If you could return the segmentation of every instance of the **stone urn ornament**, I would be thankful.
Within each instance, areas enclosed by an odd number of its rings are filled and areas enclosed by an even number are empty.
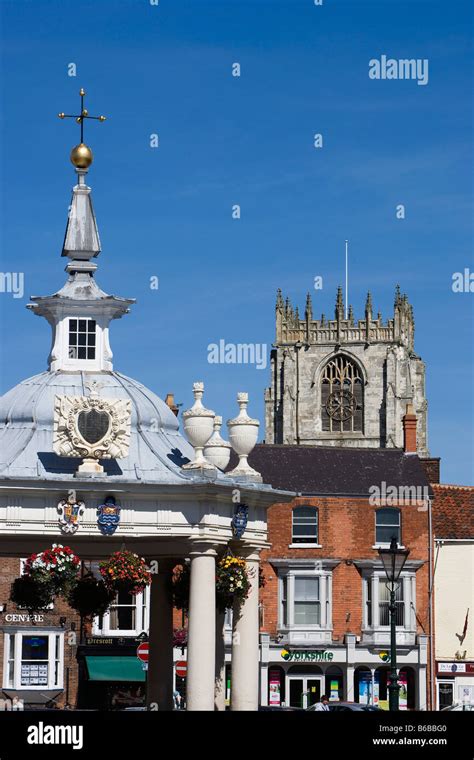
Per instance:
[[[240,391],[237,395],[237,399],[240,409],[238,416],[232,419],[227,422],[230,444],[239,457],[239,462],[236,468],[226,474],[230,477],[243,477],[255,481],[262,482],[262,476],[249,465],[247,460],[248,456],[255,446],[258,437],[259,421],[255,419],[250,418],[247,412],[248,400],[248,393]]]
[[[193,385],[193,390],[195,401],[191,408],[183,412],[183,420],[184,430],[189,441],[194,448],[195,452],[194,460],[182,466],[182,469],[215,469],[215,466],[205,459],[203,454],[203,450],[213,431],[213,426],[215,415],[214,411],[205,408],[202,403],[202,398],[204,391],[204,382],[195,382]]]
[[[230,459],[231,449],[231,444],[223,439],[220,434],[220,430],[222,426],[222,416],[215,416],[214,421],[214,431],[206,444],[203,451],[205,459],[221,471],[224,471],[228,464]]]

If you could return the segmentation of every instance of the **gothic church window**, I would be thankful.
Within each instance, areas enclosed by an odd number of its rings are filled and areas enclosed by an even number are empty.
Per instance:
[[[359,367],[345,355],[338,355],[328,361],[324,368],[321,381],[321,404],[322,430],[326,432],[363,432],[363,379]]]

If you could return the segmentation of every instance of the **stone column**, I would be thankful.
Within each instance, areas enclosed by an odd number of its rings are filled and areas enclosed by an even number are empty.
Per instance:
[[[159,560],[159,573],[152,575],[150,607],[149,654],[147,693],[147,705],[153,709],[157,706],[160,711],[173,710],[173,624],[172,603],[169,591],[170,575],[172,563]]]
[[[216,711],[225,711],[225,694],[226,690],[225,675],[225,645],[224,634],[225,612],[217,610],[216,615],[216,648],[215,671],[215,698],[214,705]]]
[[[231,709],[237,711],[258,710],[259,674],[259,617],[258,610],[259,588],[259,555],[257,551],[253,550],[248,552],[246,559],[251,585],[248,596],[241,605],[236,605],[234,609],[232,651]]]
[[[190,595],[188,626],[187,710],[194,711],[214,710],[216,613],[215,590],[215,562],[216,552],[211,544],[204,542],[197,542],[192,545],[189,555],[191,560]]]

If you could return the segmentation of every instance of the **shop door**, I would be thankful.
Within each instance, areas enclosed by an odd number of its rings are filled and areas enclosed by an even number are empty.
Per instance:
[[[302,707],[303,703],[304,679],[302,678],[291,678],[289,682],[289,706],[294,707]]]
[[[309,677],[305,676],[300,678],[292,677],[289,678],[289,687],[288,691],[289,695],[289,707],[306,708],[318,701],[319,701],[322,691],[322,677]]]
[[[314,704],[320,700],[321,694],[321,678],[313,679],[307,678],[307,705],[308,707]]]
[[[446,707],[452,706],[453,700],[453,686],[454,686],[452,682],[439,682],[438,685],[439,706],[438,709],[441,710]]]

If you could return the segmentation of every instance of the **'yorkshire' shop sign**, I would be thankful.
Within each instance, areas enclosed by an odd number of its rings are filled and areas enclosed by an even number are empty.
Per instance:
[[[333,652],[331,652],[324,650],[291,650],[283,649],[280,654],[285,661],[304,662],[332,661],[334,656]]]

